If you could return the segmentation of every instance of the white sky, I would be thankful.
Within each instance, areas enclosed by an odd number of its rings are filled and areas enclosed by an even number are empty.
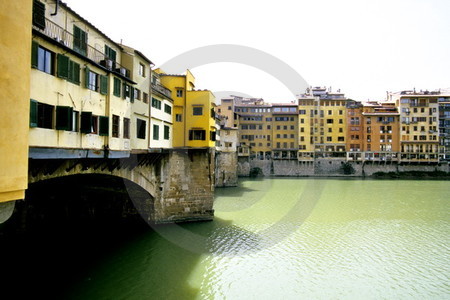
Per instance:
[[[163,0],[155,1],[133,0],[62,0],[70,7],[114,40],[140,50],[158,66],[184,52],[203,46],[219,44],[233,44],[252,47],[270,54],[290,65],[312,86],[332,86],[333,90],[339,89],[352,99],[363,101],[384,99],[387,91],[398,91],[412,88],[433,90],[450,87],[450,0],[349,0],[269,1],[231,0],[225,1],[201,0]],[[240,64],[221,62],[197,67],[191,70],[196,78],[196,87],[216,91],[235,91],[262,98],[270,102],[288,102],[295,98],[276,78],[255,68]]]

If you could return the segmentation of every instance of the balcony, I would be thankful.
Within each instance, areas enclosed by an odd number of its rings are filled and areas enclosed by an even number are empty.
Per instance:
[[[159,84],[152,83],[151,86],[153,91],[156,91],[160,93],[169,98],[171,98],[171,91],[165,87]]]
[[[88,59],[108,69],[125,77],[130,78],[130,71],[122,66],[118,63],[110,59],[101,51],[83,42],[78,40],[69,32],[55,23],[46,18],[45,21],[45,28],[43,29],[33,25],[33,29],[50,38],[61,44],[61,46],[69,48]]]

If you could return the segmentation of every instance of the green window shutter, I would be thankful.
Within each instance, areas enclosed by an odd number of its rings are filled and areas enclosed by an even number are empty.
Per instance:
[[[104,116],[100,116],[99,119],[99,135],[102,136],[108,136],[109,134],[109,117]]]
[[[92,131],[92,112],[83,112],[81,113],[80,128],[80,132],[85,133],[91,133]]]
[[[58,77],[68,79],[69,77],[69,57],[66,56],[61,54],[58,54],[57,57],[57,64],[58,62],[57,69],[57,75]]]
[[[100,75],[100,93],[104,95],[106,95],[108,92],[108,77],[103,75]]]
[[[81,39],[82,43],[81,44],[82,50],[82,54],[87,55],[87,34],[86,32],[81,30]]]
[[[73,30],[74,39],[73,42],[73,49],[77,52],[83,55],[86,55],[87,45],[87,33],[82,30],[78,27],[74,25]]]
[[[105,44],[105,45],[104,49],[105,47],[104,54],[105,52],[105,57],[109,58],[109,53],[110,47]]]
[[[45,4],[39,1],[35,0],[33,2],[33,9],[32,22],[34,26],[36,26],[41,29],[45,29]]]
[[[31,61],[31,65],[33,68],[37,68],[38,66],[38,43],[34,41],[32,41],[32,46]]]
[[[110,56],[111,60],[115,62],[116,60],[116,51],[114,51],[114,50],[110,48]]]
[[[37,127],[38,119],[38,103],[36,100],[30,99],[30,127]]]
[[[123,99],[127,98],[126,97],[126,93],[127,85],[124,81],[123,86]]]
[[[133,104],[134,100],[134,89],[131,85],[129,88],[130,88],[130,102],[132,102]]]
[[[74,72],[73,74],[74,62],[70,60],[69,59],[68,70],[68,76],[67,80],[70,82],[74,82]]]
[[[62,130],[71,131],[72,129],[72,121],[73,109],[72,107],[62,106],[57,106],[56,109],[56,129],[58,130]]]
[[[78,63],[74,62],[72,62],[72,67],[71,72],[72,78],[72,82],[78,85],[80,84],[80,65]]]
[[[120,97],[121,93],[121,80],[115,77],[114,78],[114,88],[113,92],[114,96]]]
[[[80,34],[81,36],[81,31],[78,27],[74,25],[73,28],[73,47],[75,51],[79,52],[81,48],[80,45],[81,45]]]
[[[89,88],[89,77],[90,71],[88,66],[86,66],[85,69],[85,88]]]
[[[169,126],[165,125],[164,126],[164,139],[168,140],[170,137],[170,130]]]

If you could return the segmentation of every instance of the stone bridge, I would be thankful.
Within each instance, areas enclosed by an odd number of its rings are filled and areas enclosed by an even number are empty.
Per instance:
[[[83,174],[100,174],[123,178],[127,190],[132,188],[131,182],[139,186],[149,194],[148,200],[144,202],[133,201],[135,206],[150,222],[159,223],[166,223],[207,220],[212,220],[214,213],[213,209],[214,189],[214,151],[209,149],[175,149],[160,153],[131,154],[128,158],[106,158],[52,159],[29,159],[29,184],[36,183],[50,179]]]

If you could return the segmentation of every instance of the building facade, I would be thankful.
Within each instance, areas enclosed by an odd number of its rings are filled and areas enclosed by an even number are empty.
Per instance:
[[[128,48],[123,47],[110,39],[94,26],[63,3],[34,1],[30,98],[30,128],[29,135],[30,157],[35,158],[57,157],[62,158],[93,157],[127,157],[132,149],[143,150],[148,149],[148,139],[147,128],[149,113],[148,105],[135,100],[136,91],[150,92],[145,78],[139,78],[135,65],[139,62],[145,62],[147,69],[150,69],[149,61]]]
[[[211,91],[207,90],[195,90],[195,78],[188,69],[185,75],[181,75],[165,74],[162,70],[158,69],[154,71],[159,74],[160,82],[171,91],[171,97],[173,100],[173,130],[175,133],[173,140],[173,148],[211,148],[215,147],[216,136],[215,97]]]
[[[429,92],[404,91],[399,93],[390,93],[388,101],[395,103],[399,110],[401,124],[400,153],[400,162],[438,162],[439,158],[439,118],[438,93]]]

